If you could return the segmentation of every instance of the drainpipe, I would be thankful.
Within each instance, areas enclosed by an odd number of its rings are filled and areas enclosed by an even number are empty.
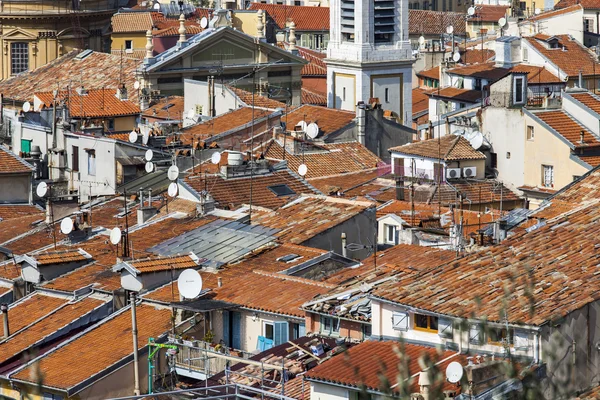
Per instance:
[[[132,328],[133,344],[134,366],[134,393],[135,397],[140,395],[139,381],[139,372],[138,349],[138,332],[137,328],[136,307],[136,296],[134,291],[130,295],[131,310],[132,318]]]
[[[540,337],[539,332],[536,331],[534,334],[534,363],[536,363],[536,364],[540,361],[539,350],[539,343]]]
[[[362,102],[358,104],[357,113],[358,136],[358,140],[360,144],[365,145],[366,127],[366,105]]]
[[[346,236],[345,232],[342,232],[341,236],[342,248],[342,253],[343,257],[347,257],[347,253],[346,244],[347,243]]]
[[[600,33],[600,12],[596,12],[596,19],[597,25],[597,29],[596,33]]]
[[[8,310],[8,306],[7,304],[3,304],[1,305],[0,306],[0,312],[1,310],[3,316],[3,320],[4,338],[8,338],[10,336],[9,323]]]

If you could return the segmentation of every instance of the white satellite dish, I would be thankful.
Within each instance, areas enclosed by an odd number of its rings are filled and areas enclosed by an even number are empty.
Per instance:
[[[171,181],[175,181],[179,176],[179,170],[177,166],[176,165],[172,165],[168,170],[167,173],[168,177]]]
[[[452,34],[454,29],[452,25],[449,25],[446,29],[447,34]]]
[[[541,13],[541,9],[540,8],[536,8],[535,10],[535,14],[537,15]]]
[[[200,24],[201,28],[206,29],[208,25],[208,19],[206,17],[202,17],[202,20],[201,18]]]
[[[121,229],[117,227],[116,227],[112,229],[110,233],[110,241],[113,245],[117,245],[121,240],[121,238],[122,232],[121,234]]]
[[[146,172],[149,173],[153,172],[154,168],[154,164],[153,163],[149,161],[150,162],[146,162],[145,167]]]
[[[302,120],[295,125],[298,127],[300,127],[300,129],[302,132],[306,132],[307,127],[307,123],[303,120]]]
[[[185,269],[180,275],[177,281],[178,289],[180,294],[183,298],[190,299],[196,298],[200,293],[202,289],[202,279],[200,275],[196,270],[192,269]]]
[[[308,168],[306,164],[302,164],[298,167],[298,171],[299,175],[304,176],[307,174],[308,170]]]
[[[221,154],[218,152],[216,152],[211,155],[211,162],[214,164],[219,164],[219,163],[221,159]]]
[[[446,377],[449,382],[454,383],[458,383],[461,379],[463,375],[463,369],[462,365],[458,362],[455,361],[450,363],[446,369]]]
[[[131,131],[129,135],[129,140],[131,143],[135,143],[137,140],[137,133],[135,131]]]
[[[155,3],[153,7],[153,9],[158,11],[161,8],[160,3]]]
[[[147,145],[149,138],[149,133],[146,129],[142,134],[142,143],[145,145]]]
[[[133,86],[134,88],[134,89],[138,90],[140,87],[140,83],[139,81],[135,81]]]
[[[452,57],[454,62],[458,62],[459,61],[461,57],[459,52],[458,51],[454,53]]]
[[[74,223],[73,225],[73,220],[70,218],[66,218],[62,220],[60,225],[60,229],[63,234],[67,235],[73,231]]]
[[[469,16],[473,16],[474,15],[476,10],[475,11],[475,7],[471,7],[473,6],[469,7],[467,12]]]
[[[313,139],[317,137],[319,132],[319,128],[317,124],[315,123],[311,123],[307,126],[306,131],[306,135],[311,139]]]
[[[477,131],[473,132],[472,136],[468,139],[472,147],[476,150],[480,149],[483,146],[484,142],[483,134],[481,132]]]
[[[168,187],[168,195],[171,197],[175,197],[177,194],[178,190],[178,186],[176,182],[171,182]]]
[[[31,103],[27,101],[23,104],[22,108],[24,112],[29,112],[31,109]]]
[[[145,157],[146,161],[151,161],[153,158],[153,154],[152,149],[151,151],[150,149],[145,152]]]
[[[419,44],[422,45],[425,43],[425,39],[424,36],[420,36],[418,40]]]
[[[506,18],[502,17],[498,20],[498,26],[499,24],[500,28],[503,28],[506,24]]]
[[[188,119],[194,119],[195,117],[195,110],[191,109],[189,110],[187,115]]]
[[[36,190],[36,194],[41,198],[46,196],[48,190],[48,186],[45,182],[41,182],[37,185]]]

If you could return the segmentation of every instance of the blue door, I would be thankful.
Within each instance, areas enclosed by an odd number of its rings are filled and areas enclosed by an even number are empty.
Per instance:
[[[241,349],[241,312],[231,312],[231,347],[237,349]]]

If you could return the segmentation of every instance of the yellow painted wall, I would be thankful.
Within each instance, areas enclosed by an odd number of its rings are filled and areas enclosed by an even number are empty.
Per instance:
[[[254,11],[252,12],[245,11],[243,12],[234,12],[232,19],[232,23],[233,27],[249,35],[253,36],[257,36],[257,31],[258,16],[257,18],[258,13]]]
[[[133,49],[145,49],[146,41],[146,32],[132,32],[130,33],[112,33],[111,38],[111,50],[121,51],[121,49],[125,50],[125,40],[133,40]]]
[[[554,168],[554,189],[557,190],[572,182],[574,176],[581,176],[589,170],[570,159],[570,149],[564,142],[535,121],[530,116],[525,115],[525,130],[529,124],[534,127],[534,140],[527,140],[525,132],[525,153],[524,184],[528,186],[541,187],[542,183],[542,165],[552,165]]]
[[[134,116],[125,116],[127,117],[123,117],[115,118],[114,126],[114,130],[117,131],[126,131],[134,129],[136,126],[136,117]]]
[[[481,38],[480,29],[487,29],[489,34],[490,33],[497,30],[497,22],[482,22],[475,20],[468,21],[466,29],[470,39],[475,38]]]

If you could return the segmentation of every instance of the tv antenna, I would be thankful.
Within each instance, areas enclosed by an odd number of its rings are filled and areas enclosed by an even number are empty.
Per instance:
[[[181,296],[185,299],[193,299],[197,297],[200,293],[202,289],[202,279],[200,275],[196,270],[192,269],[185,269],[179,276],[177,283],[179,292]]]

